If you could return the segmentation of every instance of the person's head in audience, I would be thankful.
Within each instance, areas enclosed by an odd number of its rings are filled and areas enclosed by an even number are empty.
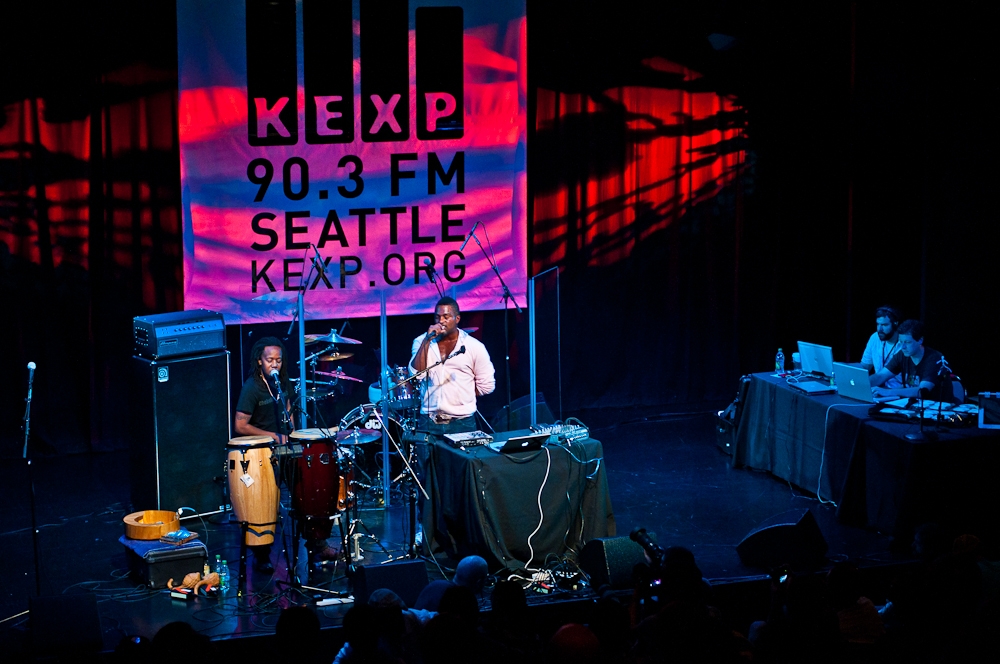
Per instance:
[[[425,626],[419,637],[424,664],[453,664],[480,661],[475,652],[475,629],[469,629],[469,623],[460,616],[450,613],[437,613]]]
[[[207,636],[196,631],[191,624],[181,621],[176,621],[167,624],[160,628],[154,636],[152,642],[153,650],[156,656],[155,661],[160,662],[176,662],[178,652],[185,652],[185,661],[198,662],[202,661],[209,662],[214,660],[214,651],[212,642]]]
[[[562,626],[554,633],[549,642],[550,661],[554,664],[582,664],[599,661],[600,653],[600,643],[592,631],[584,625],[571,623]]]
[[[675,546],[665,549],[660,574],[661,587],[660,592],[661,603],[665,601],[684,601],[699,604],[707,603],[706,589],[700,568],[696,564],[693,552],[682,547]]]
[[[283,610],[278,619],[275,629],[275,645],[279,658],[302,663],[320,661],[320,622],[313,610],[306,606],[294,606]]]
[[[378,614],[376,609],[366,604],[355,604],[345,613],[343,621],[343,627],[346,641],[351,646],[353,661],[363,661],[367,657],[374,657],[377,652],[380,628],[378,620]]]
[[[485,560],[481,557],[477,555],[473,555],[463,558],[457,565],[453,583],[468,588],[477,594],[482,590],[489,576],[488,566]]]
[[[458,616],[471,630],[475,630],[478,623],[479,613],[478,601],[472,590],[464,586],[454,585],[446,590],[442,596],[438,609],[438,614]]]

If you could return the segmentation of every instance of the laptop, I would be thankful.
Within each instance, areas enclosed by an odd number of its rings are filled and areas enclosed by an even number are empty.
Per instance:
[[[533,451],[539,450],[550,437],[550,433],[539,433],[526,429],[495,433],[493,442],[486,445],[495,452],[507,454],[514,452]]]
[[[839,362],[833,362],[837,391],[840,396],[868,403],[875,403],[869,381],[869,375],[867,369]]]
[[[788,381],[787,384],[791,387],[810,395],[832,394],[837,390],[827,382],[823,382],[808,380],[806,381]]]
[[[798,351],[800,355],[801,369],[805,374],[820,375],[828,378],[833,375],[833,359],[831,347],[799,341],[798,344]]]

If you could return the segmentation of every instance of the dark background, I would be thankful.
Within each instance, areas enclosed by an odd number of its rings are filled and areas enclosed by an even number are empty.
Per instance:
[[[996,327],[992,278],[996,271],[995,195],[997,131],[992,100],[997,95],[989,4],[968,2],[902,10],[888,3],[821,2],[781,9],[764,2],[575,2],[528,2],[529,78],[529,198],[594,179],[619,162],[635,139],[614,116],[600,115],[551,131],[533,131],[538,89],[594,95],[614,86],[649,84],[638,64],[655,55],[702,73],[699,86],[738,99],[746,160],[739,176],[711,199],[687,203],[671,224],[647,237],[615,264],[594,265],[594,245],[576,241],[580,220],[566,221],[567,253],[557,261],[536,241],[526,270],[561,266],[563,414],[614,413],[634,408],[674,412],[719,409],[733,397],[739,374],[767,369],[779,345],[789,354],[798,338],[831,344],[836,358],[857,361],[874,326],[874,307],[889,302],[927,323],[927,345],[942,350],[971,391],[996,390],[999,359],[978,341]],[[58,454],[127,448],[132,316],[182,309],[179,160],[177,151],[176,16],[173,4],[91,0],[77,3],[20,3],[0,9],[5,44],[0,123],[16,122],[15,105],[67,127],[67,135],[47,138],[26,125],[0,147],[0,287],[4,302],[0,325],[7,377],[0,392],[0,456],[18,455],[27,361],[38,362],[32,428],[39,453]],[[527,393],[526,319],[511,315],[513,397]],[[491,311],[462,321],[480,327],[502,377],[503,315]],[[403,317],[390,325],[394,362],[427,323],[424,317]],[[352,371],[371,381],[377,323],[352,321],[366,347]],[[240,341],[256,332],[242,327],[229,332],[234,367],[240,367]],[[70,180],[87,181],[87,190],[71,196],[52,186]],[[482,407],[489,415],[505,401],[503,381]],[[714,32],[735,38],[728,50],[714,50],[706,37]],[[51,231],[54,205],[77,222]],[[61,143],[86,143],[86,152],[56,149]]]

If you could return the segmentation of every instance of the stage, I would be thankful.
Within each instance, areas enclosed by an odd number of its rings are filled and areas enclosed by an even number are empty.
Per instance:
[[[894,553],[889,536],[840,524],[834,507],[767,473],[736,469],[716,444],[715,414],[645,415],[625,413],[620,423],[609,425],[594,414],[591,436],[604,444],[603,464],[619,536],[638,526],[648,528],[663,546],[681,545],[692,550],[704,576],[722,596],[741,595],[742,612],[762,600],[766,612],[766,573],[741,564],[735,547],[761,520],[795,508],[809,508],[829,545],[828,563],[851,558],[870,570],[909,562],[909,556]],[[254,648],[246,638],[272,636],[280,608],[313,601],[314,592],[294,590],[280,595],[287,575],[285,561],[279,561],[274,578],[251,573],[245,602],[230,594],[222,599],[171,600],[165,591],[148,591],[128,576],[125,552],[118,540],[123,531],[122,518],[131,511],[127,453],[38,458],[35,469],[42,596],[96,593],[104,648],[111,649],[124,635],[152,636],[163,624],[180,619],[232,649]],[[0,537],[7,569],[0,609],[4,621],[1,646],[8,652],[23,652],[27,646],[26,615],[29,597],[35,593],[26,473],[19,459],[4,459],[0,480],[6,488]],[[383,553],[373,544],[363,544],[365,566],[379,565],[404,553],[406,510],[399,500],[389,509],[364,508],[359,515],[388,551]],[[221,553],[234,569],[239,549],[239,528],[226,514],[183,521],[188,528],[201,533],[211,560]],[[596,594],[589,588],[577,592],[529,593],[529,603],[556,623],[585,615]],[[316,609],[332,648],[336,641],[346,604]],[[313,575],[309,585],[349,592],[341,564]],[[430,580],[451,575],[445,559],[425,562]],[[727,617],[741,630],[753,616],[731,614]],[[488,591],[481,598],[481,608],[489,609]]]

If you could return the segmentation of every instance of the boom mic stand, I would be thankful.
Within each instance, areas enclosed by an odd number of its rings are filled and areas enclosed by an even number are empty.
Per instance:
[[[409,484],[409,500],[410,534],[406,557],[417,558],[416,547],[416,505],[417,493],[414,489],[414,485],[418,488],[426,500],[430,500],[430,496],[420,481],[406,456],[400,447],[393,439],[390,434],[389,438],[405,465],[404,471],[400,476],[404,482]],[[396,383],[395,388],[404,385],[424,376],[432,369],[443,364],[449,359],[465,352],[464,345],[459,351],[455,352],[405,379]],[[378,417],[378,409],[376,413]]]
[[[487,252],[472,229],[471,236],[480,248],[498,279],[503,290],[504,312],[505,369],[507,408],[507,429],[510,430],[511,404],[509,327],[509,302],[513,302],[518,314],[522,313],[522,309],[518,304],[503,279],[495,260],[495,256],[490,256],[493,252],[491,243],[487,234],[487,241],[490,245],[490,253]],[[485,225],[482,226],[486,232]]]
[[[29,362],[27,366],[29,370],[29,378],[23,427],[25,435],[23,453],[22,458],[26,461],[29,490],[29,497],[31,517],[34,564],[35,576],[36,596],[41,596],[39,549],[37,520],[36,513],[35,490],[33,480],[33,462],[29,455],[30,419],[32,398],[33,378],[36,367],[35,362]]]

